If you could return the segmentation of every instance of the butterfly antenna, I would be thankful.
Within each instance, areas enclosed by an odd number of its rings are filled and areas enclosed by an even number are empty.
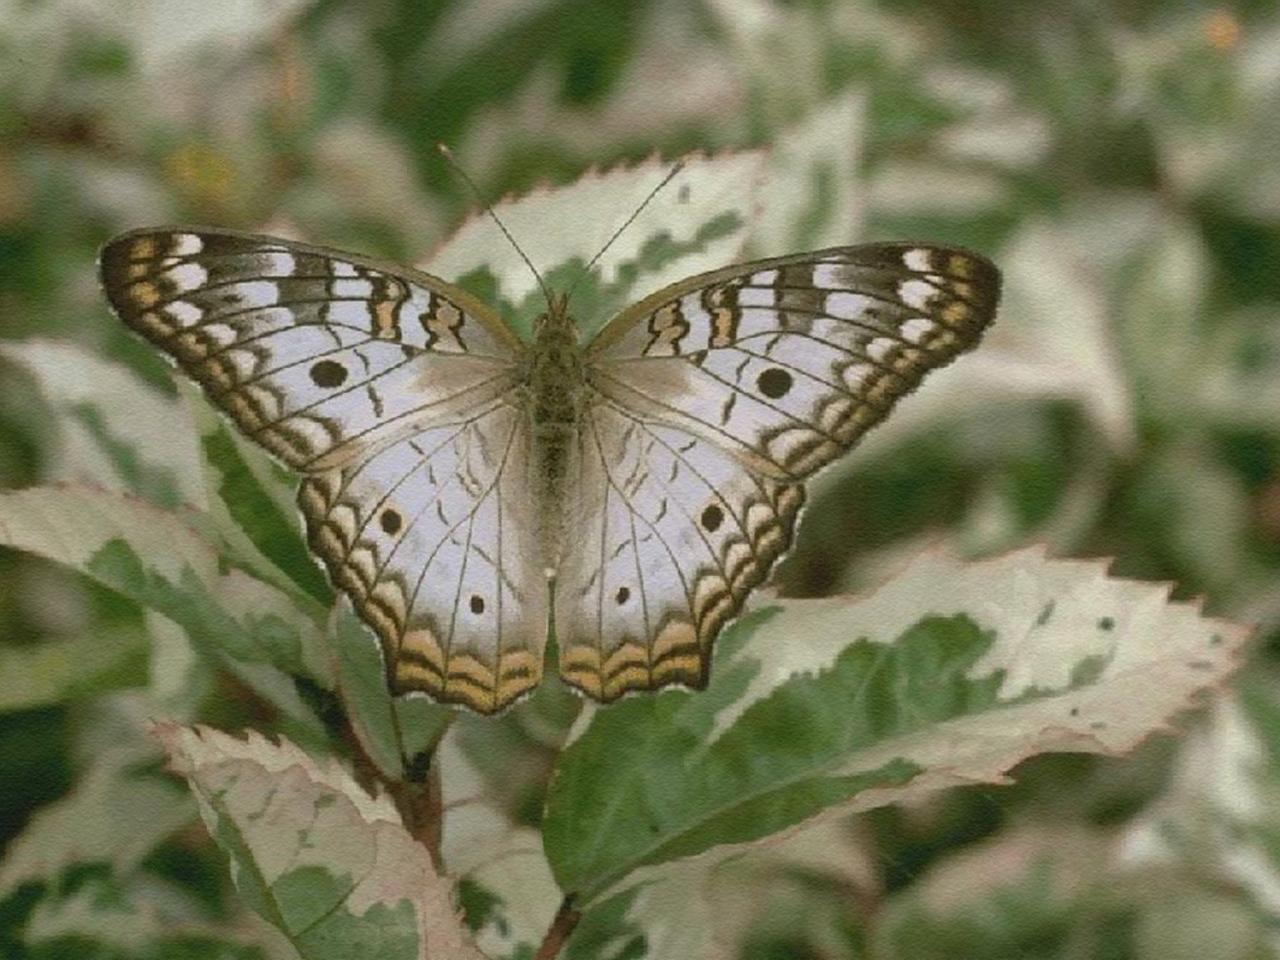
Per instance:
[[[623,224],[615,231],[599,251],[592,258],[579,275],[570,286],[566,295],[566,304],[573,291],[582,280],[591,273],[592,269],[611,246],[639,216],[649,204],[686,166],[683,159],[676,162],[671,169],[664,177],[650,192]]]
[[[463,168],[450,149],[444,143],[438,143],[437,148],[442,155],[451,165],[471,191],[475,197],[516,251],[533,274],[550,310],[552,304],[552,294],[540,273],[489,204],[484,199],[479,189]]]

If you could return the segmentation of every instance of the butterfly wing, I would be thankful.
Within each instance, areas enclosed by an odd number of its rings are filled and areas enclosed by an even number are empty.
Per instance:
[[[557,579],[555,617],[563,674],[570,683],[605,699],[678,681],[696,687],[705,683],[712,641],[789,545],[803,495],[801,481],[848,449],[927,373],[975,345],[998,305],[999,277],[994,265],[978,255],[955,249],[886,244],[839,248],[739,265],[686,279],[635,304],[605,327],[589,348],[588,376],[594,403],[583,425],[584,445],[596,436],[595,452],[583,452],[577,501],[594,505],[582,513],[582,537],[592,548],[568,560]],[[642,591],[643,604],[627,606]]]
[[[102,283],[113,309],[125,323],[170,355],[244,432],[292,468],[306,472],[326,470],[423,423],[447,421],[512,389],[522,344],[491,311],[466,292],[429,275],[384,267],[359,257],[277,239],[225,231],[151,229],[124,234],[107,244],[101,255]]]
[[[396,441],[341,468],[306,477],[299,493],[312,547],[324,561],[334,581],[352,597],[358,611],[380,636],[392,691],[422,690],[443,701],[460,703],[486,714],[500,710],[540,681],[547,626],[548,585],[542,569],[528,490],[529,435],[525,411],[498,399],[452,423],[437,424]]]
[[[787,548],[803,498],[803,487],[746,471],[730,452],[680,425],[650,418],[608,400],[596,403],[583,417],[579,438],[577,488],[570,500],[574,507],[575,548],[563,558],[556,579],[555,624],[563,679],[597,699],[611,701],[630,689],[652,689],[675,682],[699,688],[705,682],[712,640]]]
[[[800,480],[843,453],[931,371],[973,347],[994,315],[999,295],[999,273],[987,259],[962,250],[895,244],[839,248],[735,266],[685,280],[640,302],[608,325],[592,345],[592,384],[603,396],[647,414],[680,422],[733,452],[749,469],[781,479]]]
[[[544,573],[525,559],[538,553],[528,542],[527,428],[514,391],[525,347],[488,308],[461,289],[425,274],[385,266],[355,256],[268,237],[213,230],[153,229],[124,234],[104,247],[100,264],[104,289],[120,319],[175,359],[242,431],[306,477],[298,494],[311,546],[380,638],[393,691],[419,690],[490,713],[538,682],[546,633],[547,589]]]

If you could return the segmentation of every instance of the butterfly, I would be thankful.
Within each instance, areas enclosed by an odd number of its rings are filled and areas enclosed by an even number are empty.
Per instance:
[[[298,496],[309,545],[379,639],[392,691],[417,691],[485,713],[498,712],[539,684],[547,638],[554,635],[562,679],[599,702],[675,683],[700,689],[708,683],[712,643],[789,547],[805,497],[805,480],[848,450],[930,371],[974,346],[996,312],[1000,282],[997,268],[980,255],[956,248],[897,243],[839,247],[727,266],[673,283],[625,309],[582,345],[565,294],[550,293],[529,342],[517,336],[492,307],[461,287],[429,274],[322,247],[219,229],[154,228],[118,235],[101,251],[101,281],[113,310],[128,326],[172,357],[242,432],[302,476]]]

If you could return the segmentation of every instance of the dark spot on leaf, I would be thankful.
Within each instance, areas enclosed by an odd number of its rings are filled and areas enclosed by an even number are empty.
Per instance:
[[[758,388],[765,396],[774,399],[781,398],[789,392],[793,383],[793,378],[788,372],[780,368],[769,368],[761,373],[757,381]]]
[[[1036,620],[1036,626],[1044,626],[1050,619],[1055,608],[1056,600],[1050,600],[1039,613]]]
[[[623,605],[629,600],[630,592],[626,586],[621,586],[617,592],[616,597],[616,601],[618,605]]]
[[[1107,616],[1099,619],[1098,624],[1098,628],[1104,631],[1109,631],[1113,629],[1115,625],[1115,620],[1111,617]]]
[[[1080,711],[1078,707],[1072,707],[1069,712],[1071,716],[1076,717],[1074,716],[1079,716]]]
[[[326,359],[318,362],[311,367],[310,372],[311,378],[316,385],[323,388],[332,388],[340,386],[347,378],[348,372],[342,364],[335,361]]]
[[[1070,676],[1070,687],[1074,689],[1096,683],[1103,674],[1110,662],[1110,657],[1103,655],[1094,655],[1085,657],[1073,666]]]
[[[1095,721],[1090,723],[1090,728],[1095,730],[1099,730],[1106,729],[1107,725],[1104,721]]]
[[[470,599],[470,609],[472,613],[478,615],[483,613],[485,609],[485,603],[483,598],[478,595],[473,595]]]
[[[380,516],[380,525],[383,531],[389,535],[394,535],[401,529],[402,519],[399,513],[392,509],[385,509]]]
[[[1223,637],[1219,634],[1213,634],[1209,641],[1210,645],[1220,645],[1223,641]]]
[[[716,531],[721,525],[724,517],[723,512],[718,505],[712,504],[705,508],[701,516],[701,522],[703,526],[707,531],[712,532]]]

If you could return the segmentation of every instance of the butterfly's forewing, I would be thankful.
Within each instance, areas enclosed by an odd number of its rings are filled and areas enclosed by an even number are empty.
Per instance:
[[[557,582],[556,624],[576,616],[592,600],[599,624],[627,622],[619,635],[602,626],[560,639],[562,672],[570,682],[608,698],[673,681],[704,684],[711,643],[790,541],[806,477],[847,450],[928,372],[974,346],[995,313],[999,294],[999,272],[981,256],[955,249],[890,244],[839,248],[739,265],[690,278],[651,295],[613,320],[589,347],[588,378],[597,403],[592,416],[604,453],[582,468],[579,500],[605,505],[584,513],[582,538],[601,552],[565,569]],[[660,615],[622,613],[643,582],[644,606]],[[623,583],[622,560],[632,555],[632,586]]]
[[[654,294],[612,321],[592,345],[592,385],[606,397],[640,411],[681,422],[734,452],[750,468],[781,479],[800,480],[847,450],[866,430],[887,415],[897,399],[914,389],[925,374],[974,346],[995,313],[999,292],[999,273],[985,257],[955,249],[886,244],[839,248],[736,266],[691,278]]]
[[[533,527],[519,513],[528,510],[526,423],[510,396],[518,381],[524,347],[491,310],[460,289],[431,276],[312,246],[228,231],[151,229],[122,235],[105,246],[100,260],[104,290],[123,321],[172,356],[242,430],[289,466],[308,475],[298,495],[313,548],[380,637],[393,690],[418,689],[489,713],[538,681],[546,629],[546,579],[524,559],[538,554],[524,538]]]
[[[124,234],[103,248],[100,273],[109,301],[123,321],[170,355],[246,433],[294,469],[310,472],[335,466],[423,422],[443,421],[512,389],[520,343],[488,309],[461,290],[425,274],[390,269],[353,256],[272,238],[223,231],[154,229]]]
[[[376,629],[382,644],[393,691],[417,690],[488,713],[499,710],[540,681],[547,622],[547,589],[528,490],[529,434],[524,410],[497,400],[454,422],[430,426],[341,468],[305,478],[299,494],[312,547],[323,558],[334,581],[351,596],[363,618]]]

